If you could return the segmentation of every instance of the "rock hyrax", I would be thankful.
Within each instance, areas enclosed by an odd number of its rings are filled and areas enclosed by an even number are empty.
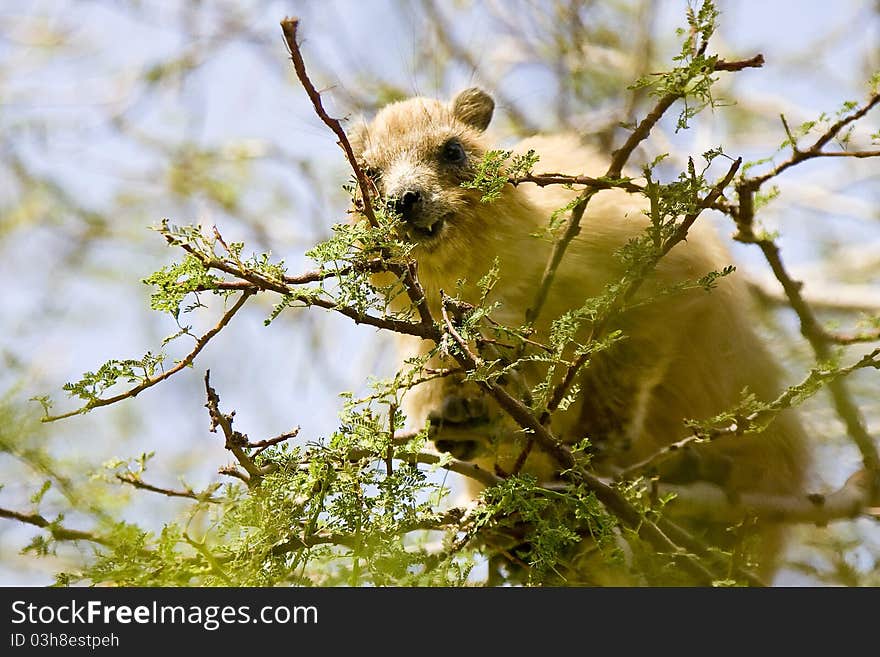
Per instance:
[[[539,237],[553,212],[566,206],[579,191],[561,186],[506,185],[498,201],[481,203],[481,192],[462,187],[492,144],[485,132],[495,108],[490,95],[471,87],[448,102],[420,97],[390,104],[353,136],[353,144],[383,198],[400,213],[432,311],[439,318],[439,291],[460,292],[466,301],[477,302],[477,282],[497,261],[500,278],[489,299],[500,304],[492,317],[503,324],[520,327],[534,298],[553,243]],[[688,435],[685,419],[707,419],[736,405],[746,387],[760,399],[772,399],[783,390],[777,366],[752,327],[755,321],[743,282],[736,274],[722,278],[711,292],[693,288],[659,297],[626,311],[616,326],[626,336],[583,368],[576,401],[552,417],[551,430],[570,444],[589,438],[598,473],[611,475]],[[731,497],[742,491],[788,494],[801,490],[808,461],[797,416],[785,411],[765,432],[701,445],[667,464],[660,480],[681,484],[708,482],[724,488]],[[617,251],[646,227],[645,198],[618,190],[599,191],[590,201],[578,235],[569,246],[535,327],[534,341],[547,342],[552,320],[599,294],[625,272]],[[430,420],[435,443],[441,449],[495,472],[511,472],[527,438],[477,386],[447,376],[416,387],[407,395],[405,411],[411,424],[422,427]],[[733,260],[703,217],[661,262],[639,293],[642,298],[729,265]],[[531,137],[513,147],[520,154],[532,149],[541,157],[536,170],[602,176],[609,165],[607,157],[583,145],[575,134]],[[531,451],[521,471],[552,480],[555,465],[537,448]],[[762,573],[771,573],[780,542],[777,528],[763,529]],[[405,336],[400,339],[400,359],[429,352],[434,344]],[[532,386],[540,382],[545,372],[537,365],[520,369],[521,378]],[[450,366],[435,355],[433,366]],[[699,520],[690,525],[700,532]],[[589,325],[581,333],[587,340]]]

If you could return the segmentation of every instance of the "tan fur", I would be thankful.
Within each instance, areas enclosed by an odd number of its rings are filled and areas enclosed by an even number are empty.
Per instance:
[[[783,389],[776,366],[754,331],[749,299],[737,274],[722,279],[714,291],[693,290],[671,295],[627,313],[620,324],[627,338],[584,370],[579,398],[567,411],[556,414],[551,427],[555,434],[571,444],[588,436],[598,449],[594,462],[599,471],[608,474],[650,456],[663,446],[686,436],[685,418],[705,419],[733,406],[746,386],[761,398],[773,398]],[[559,186],[507,185],[500,199],[488,205],[480,202],[480,193],[459,186],[491,145],[483,131],[493,107],[479,107],[482,92],[467,90],[468,97],[449,104],[421,97],[386,106],[359,135],[356,145],[365,164],[382,173],[378,187],[388,197],[414,187],[422,191],[425,203],[418,220],[428,223],[443,218],[438,236],[415,242],[420,277],[435,316],[439,317],[439,290],[455,293],[458,281],[465,280],[464,298],[477,300],[475,284],[498,258],[501,279],[490,300],[502,303],[494,319],[512,326],[521,325],[534,296],[553,244],[530,235],[546,226],[550,215],[579,193]],[[546,340],[550,321],[595,295],[624,272],[614,252],[646,227],[643,198],[617,190],[599,192],[589,203],[579,236],[570,244],[540,317],[535,340]],[[697,462],[684,462],[666,473],[670,482],[707,479],[725,487],[733,495],[744,489],[787,494],[801,489],[807,462],[798,421],[793,413],[785,413],[763,434],[701,447]],[[640,296],[683,280],[693,280],[733,262],[708,223],[700,219],[684,242],[673,248],[643,287]],[[492,422],[474,428],[450,426],[441,430],[444,439],[480,437],[483,447],[473,459],[485,468],[510,471],[522,449],[525,436],[492,404],[487,402]],[[518,153],[534,149],[541,158],[536,170],[600,176],[608,168],[607,158],[581,145],[575,135],[530,137],[514,147]],[[412,425],[421,427],[448,395],[479,396],[479,392],[447,377],[418,387],[409,393],[405,410]],[[448,139],[458,139],[468,155],[467,171],[448,167],[437,156]],[[547,480],[555,474],[552,461],[535,449],[523,469]],[[432,346],[416,338],[400,338],[400,358],[426,353]],[[770,573],[778,545],[776,532],[766,531],[763,572]],[[539,380],[539,371],[523,371],[531,386]]]

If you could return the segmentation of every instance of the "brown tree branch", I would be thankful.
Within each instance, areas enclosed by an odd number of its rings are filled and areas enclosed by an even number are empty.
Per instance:
[[[286,276],[283,282],[269,279],[225,260],[207,257],[192,246],[167,236],[170,244],[179,246],[199,259],[207,269],[215,269],[243,280],[244,284],[238,281],[226,282],[205,289],[240,289],[249,295],[259,291],[271,291],[285,296],[291,301],[298,301],[307,306],[316,306],[345,315],[354,321],[399,333],[430,339],[438,333],[434,327],[425,296],[415,276],[416,268],[414,262],[405,266],[387,265],[379,260],[370,261],[366,267],[337,270],[333,272],[319,270],[296,276]],[[420,316],[419,323],[384,317],[377,317],[365,314],[355,308],[339,305],[334,301],[303,293],[289,286],[322,280],[341,275],[350,271],[389,271],[401,277],[413,304]]]
[[[825,330],[823,332],[827,341],[842,345],[848,345],[880,341],[880,329],[876,329],[878,330],[847,333],[832,332]]]
[[[301,428],[297,426],[292,430],[271,438],[254,442],[248,442],[246,446],[249,449],[256,449],[252,456],[255,457],[270,447],[279,444],[297,436]]]
[[[156,486],[143,481],[140,477],[130,473],[116,473],[116,479],[123,483],[130,485],[136,488],[153,492],[169,497],[175,497],[192,499],[200,502],[219,503],[221,500],[213,496],[208,492],[204,492],[198,493],[188,488],[185,490],[176,490]]]
[[[702,212],[713,205],[732,181],[742,162],[742,157],[732,162],[727,172],[697,204],[695,210],[685,216],[674,232],[661,246],[657,252],[635,277],[630,280],[612,301],[603,317],[596,322],[592,330],[591,339],[599,337],[604,333],[608,325],[618,313],[635,294],[658,263],[675,246],[686,239],[688,232]],[[548,401],[547,408],[541,418],[542,424],[546,423],[573,386],[579,372],[589,359],[589,353],[584,353],[577,356],[567,369],[561,382],[555,386]]]
[[[41,419],[42,422],[51,422],[85,413],[95,408],[110,405],[129,398],[133,398],[143,391],[172,376],[178,372],[190,366],[198,355],[211,339],[224,328],[254,292],[245,288],[237,301],[221,318],[217,325],[197,339],[195,346],[189,353],[172,368],[155,377],[145,380],[140,384],[120,394],[106,398],[98,398],[91,400],[84,406],[75,410],[55,416],[47,416]]]
[[[218,468],[218,473],[236,478],[242,481],[246,484],[250,485],[250,478],[247,474],[242,472],[234,465],[226,465]]]
[[[32,525],[47,530],[54,540],[63,541],[77,541],[82,540],[91,542],[102,545],[109,546],[110,542],[105,538],[89,532],[78,530],[70,529],[48,520],[43,516],[37,513],[27,514],[4,508],[0,508],[0,517],[18,521],[22,523]]]
[[[308,306],[316,306],[339,313],[351,319],[357,324],[364,324],[402,334],[415,336],[427,339],[433,339],[440,333],[432,326],[428,326],[422,322],[417,323],[398,319],[364,314],[355,308],[338,305],[332,301],[301,295],[291,294],[290,297],[294,300],[299,301]]]
[[[540,314],[562,258],[570,243],[580,232],[580,223],[590,199],[600,190],[595,187],[587,187],[581,194],[570,215],[563,233],[559,239],[555,242],[532,305],[526,312],[526,324],[534,324]],[[670,93],[660,98],[654,107],[630,134],[624,143],[612,153],[612,160],[604,177],[613,180],[620,179],[624,167],[637,146],[648,137],[653,128],[675,101],[682,97],[682,93]],[[760,67],[765,62],[760,54],[750,59],[733,62],[717,61],[715,70],[737,71],[749,67]]]
[[[554,243],[549,260],[543,272],[536,295],[531,307],[527,309],[525,319],[527,325],[533,325],[539,317],[556,274],[558,268],[564,254],[572,240],[580,233],[580,223],[589,201],[599,190],[595,188],[587,187],[581,194],[572,210],[563,232],[559,239]]]
[[[373,227],[377,227],[378,223],[372,206],[371,193],[371,187],[369,181],[359,164],[348,139],[338,119],[330,117],[324,108],[320,94],[314,86],[308,76],[296,36],[299,20],[295,18],[286,18],[280,22],[287,47],[297,75],[311,101],[316,113],[338,138],[338,143],[343,150],[356,177],[361,194],[363,205],[363,213]]]
[[[802,335],[808,340],[818,361],[827,361],[832,355],[829,339],[810,306],[806,302],[801,293],[802,284],[794,280],[788,273],[782,261],[780,251],[774,240],[764,236],[759,237],[753,232],[754,212],[754,196],[757,190],[753,182],[746,180],[737,185],[739,204],[737,219],[738,233],[733,237],[739,241],[755,244],[759,247],[775,276],[783,288],[791,306],[798,316]],[[872,436],[868,432],[860,411],[841,379],[829,382],[828,387],[836,412],[844,422],[848,433],[860,451],[865,470],[870,474],[876,490],[880,490],[880,454]]]
[[[848,157],[863,158],[880,156],[880,151],[838,151],[826,152],[821,149],[838,135],[843,128],[865,116],[869,111],[880,103],[880,91],[869,97],[866,103],[850,115],[841,118],[826,129],[808,149],[802,150],[798,148],[796,141],[787,126],[784,116],[781,118],[789,136],[789,141],[792,148],[792,154],[789,159],[775,167],[770,171],[764,174],[745,179],[740,184],[745,190],[756,191],[768,180],[777,176],[789,168],[809,159],[820,157]]]
[[[850,477],[840,489],[826,494],[816,493],[786,496],[747,491],[738,492],[735,496],[718,486],[706,482],[684,485],[658,484],[660,494],[674,494],[688,514],[692,513],[709,515],[715,520],[736,522],[748,517],[757,517],[759,521],[771,523],[809,523],[824,525],[832,521],[851,519],[861,516],[878,517],[877,496],[872,496],[870,477],[862,470]]]
[[[480,467],[474,463],[446,457],[448,456],[426,452],[417,452],[419,453],[394,454],[392,458],[408,463],[420,463],[428,465],[437,465],[444,469],[461,475],[479,482],[487,486],[493,486],[501,482],[502,478]],[[348,461],[357,461],[365,459],[380,460],[386,459],[388,455],[381,455],[374,450],[360,449],[350,449],[347,456]],[[391,446],[397,443],[396,439]]]
[[[508,180],[514,187],[524,183],[531,183],[541,187],[556,185],[581,185],[595,190],[614,189],[621,189],[631,193],[644,193],[645,188],[625,178],[616,180],[579,175],[569,175],[558,173],[548,173],[534,174],[530,173],[525,175],[509,178]]]
[[[271,280],[221,259],[206,257],[190,245],[180,242],[169,237],[169,243],[177,245],[201,260],[204,266],[209,269],[215,269],[236,277],[243,281],[222,282],[204,289],[231,289],[240,290],[247,294],[252,294],[258,291],[271,291],[285,296],[291,301],[301,302],[306,306],[315,306],[340,313],[360,324],[365,324],[403,334],[430,339],[439,333],[434,329],[423,291],[414,276],[415,266],[398,267],[381,265],[379,261],[375,261],[363,271],[390,271],[402,277],[407,291],[412,293],[411,301],[421,316],[419,323],[391,318],[368,315],[354,308],[340,305],[329,299],[324,299],[298,291],[294,288],[289,287],[288,281],[294,281],[291,285],[313,282],[342,274],[345,270],[334,272],[318,271],[305,273],[299,276],[286,277],[284,282]]]
[[[652,109],[635,128],[620,147],[612,152],[612,159],[605,177],[616,179],[621,177],[623,169],[632,154],[639,144],[647,138],[653,128],[675,101],[683,96],[679,93],[670,93],[660,98]]]
[[[634,530],[657,549],[678,556],[686,570],[706,585],[717,579],[699,560],[687,553],[655,524],[629,503],[618,490],[580,465],[569,448],[558,440],[535,416],[528,407],[509,395],[503,388],[487,381],[478,382],[522,428],[530,433],[541,448],[557,461],[573,482],[581,482],[615,515],[626,525]],[[443,319],[448,333],[459,347],[459,352],[456,356],[462,366],[472,371],[483,365],[482,359],[472,352],[450,319],[447,309],[451,300],[441,291]]]
[[[215,432],[220,427],[225,438],[225,448],[230,451],[248,474],[246,481],[249,487],[254,487],[259,485],[263,477],[277,469],[273,463],[260,468],[245,450],[250,443],[246,435],[234,430],[233,425],[234,412],[227,414],[221,412],[219,406],[220,398],[216,391],[210,384],[210,370],[207,370],[204,378],[207,398],[206,408],[208,408],[211,421],[210,431]],[[224,470],[224,475],[233,473]]]
[[[714,68],[715,71],[740,71],[749,68],[759,68],[763,66],[765,62],[763,54],[759,53],[751,58],[745,60],[731,61],[720,60],[716,61]]]
[[[640,475],[654,473],[659,465],[683,450],[699,444],[716,441],[725,438],[734,440],[750,432],[757,422],[767,424],[781,412],[794,406],[796,402],[803,400],[804,392],[813,379],[812,372],[801,384],[789,388],[768,404],[766,408],[743,417],[736,421],[732,426],[705,431],[701,430],[691,435],[668,445],[642,460],[629,466],[616,475],[619,480],[630,480]],[[825,381],[829,383],[861,369],[872,368],[880,370],[880,347],[867,354],[850,366],[838,369],[826,376]]]
[[[876,157],[880,157],[880,150],[861,150],[857,151],[834,151],[830,152],[826,151],[815,153],[812,157],[822,158],[827,157],[843,157],[859,159],[864,159]]]

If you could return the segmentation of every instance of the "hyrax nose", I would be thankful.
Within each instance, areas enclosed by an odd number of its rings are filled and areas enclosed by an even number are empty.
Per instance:
[[[400,214],[405,222],[411,222],[415,217],[421,204],[421,193],[416,190],[406,190],[400,195],[389,200],[394,211]]]

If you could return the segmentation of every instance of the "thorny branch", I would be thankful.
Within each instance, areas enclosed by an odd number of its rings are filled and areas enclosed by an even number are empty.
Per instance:
[[[738,207],[729,213],[735,219],[738,231],[734,238],[744,243],[752,243],[760,248],[774,275],[781,285],[792,308],[798,316],[802,335],[808,340],[818,361],[828,361],[832,355],[831,344],[857,342],[862,340],[838,340],[821,326],[813,310],[803,297],[801,290],[803,284],[793,279],[784,266],[779,248],[771,237],[764,235],[757,235],[754,230],[754,200],[756,194],[764,183],[791,167],[810,158],[821,157],[823,147],[838,135],[843,128],[862,117],[880,102],[880,93],[874,93],[859,109],[833,123],[807,150],[800,150],[794,139],[790,138],[793,153],[790,158],[767,173],[739,181],[736,186]],[[851,438],[861,452],[864,467],[869,476],[873,493],[880,491],[880,454],[873,438],[868,432],[858,407],[852,398],[843,380],[833,380],[828,386],[836,412],[843,421]]]
[[[167,497],[175,497],[192,499],[200,502],[219,503],[221,500],[213,496],[209,491],[201,492],[196,492],[188,488],[184,490],[178,490],[160,487],[146,482],[138,475],[131,473],[116,473],[116,479],[123,483],[127,484],[139,489],[145,490],[163,495]]]
[[[415,266],[400,267],[372,261],[367,268],[358,268],[358,271],[390,271],[402,277],[407,290],[416,296],[419,301],[416,306],[421,315],[421,322],[412,322],[391,317],[378,317],[366,314],[354,308],[338,304],[334,301],[297,292],[295,286],[306,283],[320,281],[344,275],[354,270],[348,268],[307,272],[298,276],[286,276],[283,282],[267,278],[249,269],[222,259],[208,257],[190,245],[167,235],[169,243],[178,246],[199,259],[206,269],[216,269],[243,281],[222,281],[210,289],[235,289],[251,294],[261,291],[271,291],[285,296],[290,303],[300,302],[305,306],[314,306],[337,312],[360,324],[365,324],[398,333],[430,339],[436,334],[429,322],[430,316],[425,314],[427,309],[423,293],[414,278]]]
[[[219,427],[225,438],[225,448],[231,452],[247,474],[239,473],[235,474],[225,467],[222,472],[239,478],[246,482],[250,488],[258,486],[264,476],[276,470],[277,466],[272,463],[259,467],[245,450],[253,446],[245,435],[233,428],[234,411],[225,415],[219,408],[220,398],[216,391],[210,384],[210,370],[206,370],[204,380],[207,398],[206,408],[208,409],[211,420],[210,431],[215,432]],[[276,444],[296,435],[296,431],[282,435],[271,444]],[[265,446],[265,442],[257,445],[261,449]]]
[[[805,150],[800,149],[797,145],[797,141],[792,135],[783,116],[782,120],[789,137],[789,144],[792,149],[792,155],[785,161],[764,174],[745,179],[738,185],[744,189],[755,192],[768,180],[777,176],[786,170],[806,160],[819,157],[843,157],[864,158],[880,156],[880,151],[823,151],[822,149],[848,125],[864,117],[869,111],[880,103],[880,93],[874,93],[867,102],[854,112],[841,118],[827,129],[810,147]]]
[[[675,246],[686,239],[688,232],[702,212],[713,205],[733,179],[743,160],[739,158],[732,163],[727,172],[697,204],[694,210],[686,215],[677,227],[675,231],[661,246],[655,255],[637,275],[626,284],[612,302],[605,313],[593,326],[591,338],[600,337],[615,316],[624,308],[626,303],[631,300],[655,266]],[[547,404],[547,408],[541,419],[542,423],[546,423],[575,383],[577,375],[589,358],[589,353],[578,355],[567,369],[562,380],[554,389]]]
[[[558,173],[530,174],[509,178],[509,182],[514,186],[525,183],[531,183],[541,187],[553,185],[582,185],[589,189],[599,190],[610,189],[622,189],[631,193],[644,193],[645,188],[625,178],[616,180],[579,175],[569,175]]]
[[[680,558],[684,567],[693,575],[705,583],[711,583],[715,578],[698,559],[687,553],[655,524],[633,507],[618,490],[587,470],[579,464],[571,450],[554,436],[534,415],[526,406],[511,396],[503,388],[488,381],[481,381],[480,384],[521,427],[531,433],[539,446],[556,460],[564,471],[568,471],[572,479],[582,483],[625,524],[636,531],[656,548]],[[483,364],[479,356],[473,353],[450,319],[448,308],[455,303],[441,292],[442,301],[441,310],[447,331],[460,349],[456,357],[467,370],[475,370]]]
[[[356,448],[350,449],[346,455],[346,460],[354,462],[362,460],[388,459],[390,454],[392,459],[407,463],[418,463],[436,466],[474,480],[486,486],[492,486],[501,482],[502,478],[480,467],[474,463],[451,458],[448,454],[444,455],[428,452],[419,452],[415,453],[407,452],[401,453],[394,450],[396,446],[405,444],[417,436],[417,432],[395,434],[391,441],[385,454],[380,454],[375,449]],[[307,458],[302,465],[309,463]]]
[[[253,294],[253,290],[245,289],[231,308],[224,313],[217,325],[197,339],[195,347],[180,361],[172,368],[155,377],[147,379],[138,385],[120,394],[106,398],[98,398],[90,400],[85,406],[75,410],[55,416],[47,416],[42,418],[42,422],[51,422],[81,414],[96,408],[113,404],[126,399],[135,397],[141,392],[172,376],[178,372],[190,366],[198,355],[213,337],[220,332]]]
[[[737,419],[731,426],[706,430],[695,430],[695,434],[663,447],[654,454],[637,463],[631,465],[619,473],[617,478],[623,480],[631,479],[642,474],[652,474],[660,464],[675,454],[696,444],[743,436],[758,424],[767,424],[781,412],[792,407],[805,396],[804,391],[813,381],[816,373],[812,372],[800,385],[788,389],[763,409]],[[826,382],[834,381],[850,374],[859,369],[872,368],[880,370],[880,347],[867,354],[854,364],[843,368],[836,369],[824,375],[829,377]]]
[[[526,314],[526,324],[534,324],[540,314],[562,258],[570,243],[580,232],[580,224],[588,204],[592,198],[602,188],[594,186],[590,186],[582,191],[578,201],[572,209],[562,235],[554,244],[550,257],[546,266],[534,301]],[[654,107],[630,134],[622,146],[612,153],[612,160],[606,174],[601,179],[619,180],[624,167],[637,146],[648,137],[651,131],[665,113],[684,94],[680,93],[669,93],[660,98]],[[715,70],[735,71],[750,67],[760,67],[765,62],[760,54],[750,59],[732,62],[718,61],[715,65]]]
[[[36,513],[23,513],[4,508],[0,508],[0,517],[15,520],[22,523],[32,525],[47,530],[54,539],[60,541],[75,541],[82,540],[104,545],[110,545],[108,540],[98,535],[89,532],[71,529],[65,527],[57,523],[51,522],[41,515]]]
[[[254,449],[258,450],[252,455],[255,457],[270,447],[287,441],[295,437],[299,434],[300,428],[297,427],[292,430],[279,435],[273,438],[263,440],[254,442],[249,442],[245,447],[249,449]]]
[[[350,165],[356,177],[361,193],[361,200],[363,204],[363,213],[374,228],[378,225],[372,205],[371,188],[369,181],[359,164],[346,134],[338,120],[329,116],[323,106],[320,94],[312,83],[307,74],[299,45],[296,40],[296,35],[299,22],[297,18],[286,18],[280,22],[287,47],[298,78],[309,97],[317,114],[321,119],[337,136],[339,145],[344,151]]]

